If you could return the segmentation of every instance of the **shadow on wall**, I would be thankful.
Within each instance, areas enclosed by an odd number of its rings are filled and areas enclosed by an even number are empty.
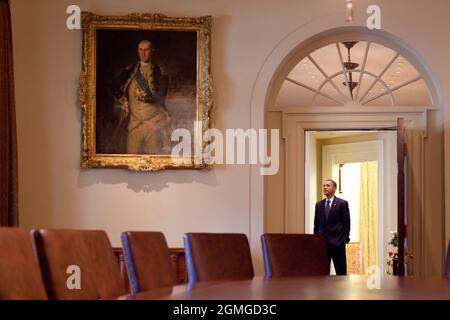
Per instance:
[[[169,188],[169,184],[187,184],[196,183],[211,186],[217,186],[216,167],[212,170],[170,170],[155,172],[135,172],[124,169],[82,169],[78,176],[78,187],[82,188],[98,184],[105,184],[112,185],[125,183],[127,188],[137,192],[158,192],[166,188]]]

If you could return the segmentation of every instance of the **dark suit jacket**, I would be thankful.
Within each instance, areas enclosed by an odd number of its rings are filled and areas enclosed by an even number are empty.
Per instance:
[[[349,236],[350,232],[350,217],[348,201],[335,197],[330,210],[328,220],[325,219],[325,213],[324,211],[326,198],[316,203],[315,209],[314,228],[314,234],[318,234],[323,236],[328,246],[332,247],[336,247],[344,243],[348,243],[350,240]]]

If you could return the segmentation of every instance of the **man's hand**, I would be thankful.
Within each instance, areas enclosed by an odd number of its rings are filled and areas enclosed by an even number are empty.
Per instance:
[[[144,102],[145,102],[147,95],[145,91],[141,90],[138,88],[137,87],[135,93],[138,100]]]

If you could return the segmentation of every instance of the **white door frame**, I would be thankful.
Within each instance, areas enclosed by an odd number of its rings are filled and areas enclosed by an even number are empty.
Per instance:
[[[291,233],[303,233],[305,230],[305,187],[304,183],[305,179],[305,130],[333,130],[340,129],[353,130],[395,128],[397,123],[397,118],[401,117],[404,118],[409,127],[424,129],[427,122],[427,114],[426,109],[420,108],[399,114],[398,112],[361,112],[356,114],[350,113],[343,108],[337,108],[333,113],[328,107],[326,112],[320,112],[314,111],[315,108],[306,108],[301,112],[285,112],[283,115],[283,136],[286,140],[286,180],[285,189],[286,201],[285,210],[286,232]]]

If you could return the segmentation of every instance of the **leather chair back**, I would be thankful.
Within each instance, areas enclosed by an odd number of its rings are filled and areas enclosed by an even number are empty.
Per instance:
[[[130,286],[132,294],[142,291],[148,291],[164,287],[175,285],[176,283],[174,266],[171,259],[167,243],[163,233],[159,232],[124,232],[121,236],[122,243]]]
[[[189,283],[212,280],[226,280],[249,279],[253,278],[254,273],[248,240],[246,234],[196,233],[188,233],[184,235],[184,240],[186,255],[186,264],[188,272]]]
[[[114,254],[107,235],[104,231],[94,230],[62,230],[40,229],[32,232],[36,251],[39,259],[48,296],[52,299],[112,299],[125,294],[125,288],[120,276],[118,261]],[[77,277],[81,286],[77,288]]]
[[[38,262],[33,252],[31,238],[27,231],[18,228],[0,227],[0,300],[24,300],[47,299],[47,295],[44,286],[40,271]]]
[[[329,275],[330,269],[327,257],[325,241],[322,236],[318,235],[302,234],[264,234],[261,236],[262,244],[265,274],[266,277],[289,277],[306,276]]]

